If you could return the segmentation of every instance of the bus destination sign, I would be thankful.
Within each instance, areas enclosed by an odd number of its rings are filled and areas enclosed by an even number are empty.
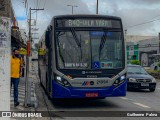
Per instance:
[[[107,27],[111,27],[112,25],[110,20],[89,20],[79,19],[77,20],[67,20],[65,23],[66,27],[105,27],[103,26]]]
[[[121,25],[119,20],[114,20],[98,19],[73,19],[75,20],[71,19],[64,19],[62,20],[57,20],[57,27],[101,27],[116,28],[120,28]]]

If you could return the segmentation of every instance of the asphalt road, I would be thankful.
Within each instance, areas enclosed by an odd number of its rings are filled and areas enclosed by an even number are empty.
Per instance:
[[[48,100],[48,99],[44,91],[40,85],[36,75],[34,78],[34,79],[36,86],[36,93],[38,101],[38,108],[35,110],[40,111],[52,111],[50,110],[57,111],[99,111],[97,112],[104,111],[127,111],[132,113],[132,111],[140,111],[138,112],[145,111],[160,111],[160,81],[157,82],[157,87],[155,91],[156,92],[149,92],[149,90],[143,90],[131,91],[127,91],[127,93],[126,97],[109,97],[105,99],[101,100],[84,100],[80,99],[57,101],[56,102],[54,101]],[[159,120],[160,118],[156,117],[147,117],[149,118],[143,117],[112,117],[112,120],[137,120],[141,119],[142,120],[151,120],[149,119],[155,120]],[[104,117],[92,117],[86,118],[88,117],[82,118],[85,119],[94,119],[98,120],[105,119],[111,119],[110,117],[102,118]],[[83,119],[80,117],[72,117],[66,118],[64,119]],[[34,68],[37,75],[37,64],[38,63],[34,62]],[[53,119],[62,119],[63,117],[58,116],[60,117],[56,118]],[[93,112],[94,115],[97,113]],[[45,119],[49,119],[51,118],[47,118]],[[103,112],[104,114],[106,113],[104,112]]]

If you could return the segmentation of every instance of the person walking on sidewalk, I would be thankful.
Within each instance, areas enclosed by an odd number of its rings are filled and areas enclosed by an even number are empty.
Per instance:
[[[19,57],[19,50],[18,49],[14,49],[13,52],[12,56],[11,57],[11,88],[13,83],[14,87],[14,105],[15,107],[19,105],[18,98],[18,86],[21,74],[21,59]]]

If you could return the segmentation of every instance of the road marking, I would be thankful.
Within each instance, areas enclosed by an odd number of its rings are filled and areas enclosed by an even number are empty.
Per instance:
[[[134,104],[135,104],[142,107],[146,108],[150,108],[150,107],[143,104],[134,102]]]
[[[124,97],[120,97],[121,99],[128,100],[128,98]]]

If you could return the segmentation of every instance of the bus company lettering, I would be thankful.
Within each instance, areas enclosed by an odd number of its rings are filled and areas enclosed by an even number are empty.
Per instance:
[[[103,72],[101,71],[85,71],[85,74],[101,74]]]
[[[111,21],[107,20],[86,20],[80,19],[78,20],[68,20],[67,26],[70,27],[105,27],[103,26],[107,27],[111,27],[112,23],[111,25]]]
[[[84,81],[82,84],[82,86],[87,86],[94,85],[94,82],[92,81]]]

